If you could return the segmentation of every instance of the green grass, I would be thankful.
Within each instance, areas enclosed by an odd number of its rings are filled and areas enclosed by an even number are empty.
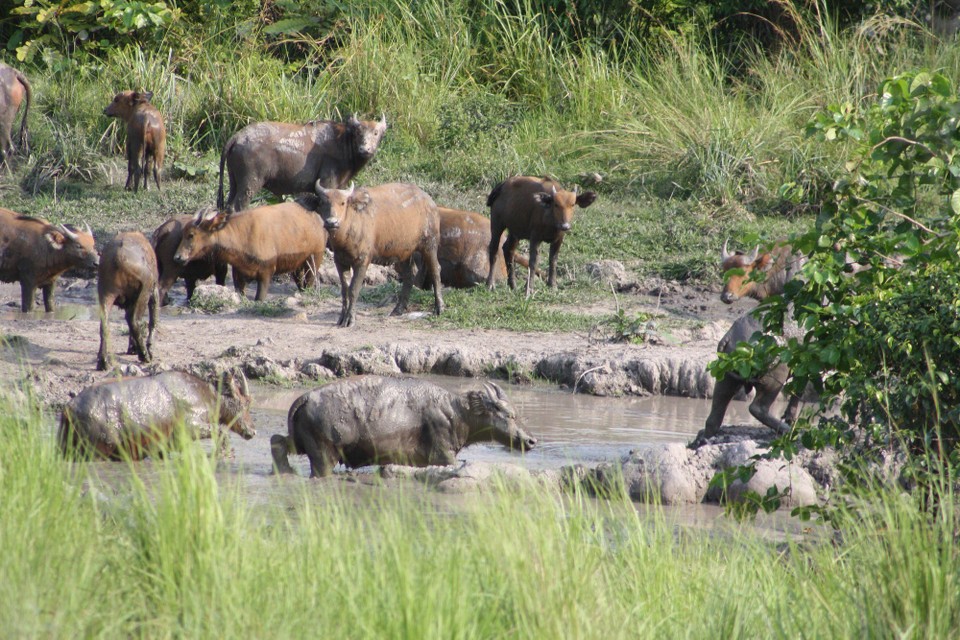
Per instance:
[[[216,462],[192,442],[156,463],[112,464],[108,484],[91,475],[105,463],[66,463],[56,450],[45,416],[9,395],[0,400],[0,490],[5,497],[0,529],[0,626],[13,637],[301,637],[321,631],[332,637],[449,638],[529,637],[628,638],[695,637],[951,637],[960,624],[960,555],[953,540],[956,523],[952,494],[940,495],[942,507],[935,516],[920,511],[914,498],[892,492],[873,496],[868,518],[849,520],[838,537],[814,535],[810,540],[773,544],[752,528],[732,525],[713,532],[673,528],[664,512],[642,517],[620,497],[601,502],[533,487],[506,487],[459,502],[446,502],[412,487],[365,487],[293,478],[270,488],[271,502],[248,502],[243,480],[215,472]]]

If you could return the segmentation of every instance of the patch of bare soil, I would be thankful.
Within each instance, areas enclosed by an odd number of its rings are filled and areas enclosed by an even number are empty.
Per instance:
[[[484,330],[438,330],[428,325],[421,312],[390,318],[391,300],[381,306],[361,305],[356,326],[344,330],[335,326],[340,307],[339,296],[304,305],[289,281],[271,285],[270,300],[283,300],[285,308],[273,318],[242,311],[207,314],[185,307],[182,282],[172,292],[173,304],[162,309],[153,347],[155,362],[141,367],[134,356],[122,354],[127,341],[122,310],[112,309],[110,325],[120,371],[130,373],[194,367],[201,363],[227,366],[240,363],[251,377],[271,381],[320,379],[327,376],[369,372],[436,373],[467,376],[523,377],[535,375],[584,392],[606,395],[662,393],[706,397],[712,393],[712,380],[703,368],[714,357],[716,343],[735,318],[747,310],[749,304],[722,305],[717,290],[662,282],[639,283],[586,311],[601,318],[619,306],[631,315],[642,311],[658,314],[646,344],[609,343],[593,335],[574,333],[524,333]],[[6,338],[0,350],[0,378],[6,382],[28,378],[42,400],[53,405],[62,404],[84,387],[118,373],[94,371],[99,339],[95,280],[63,277],[58,287],[58,312],[19,313],[19,284],[0,284],[0,336]]]

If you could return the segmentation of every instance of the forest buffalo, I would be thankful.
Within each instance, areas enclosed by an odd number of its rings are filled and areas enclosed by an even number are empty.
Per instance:
[[[149,173],[152,165],[152,172],[158,191],[160,187],[160,174],[164,160],[166,139],[164,120],[158,109],[149,102],[153,96],[152,92],[123,91],[115,95],[113,101],[103,110],[105,115],[118,118],[126,124],[126,152],[128,171],[125,189],[131,189],[131,180],[134,193],[138,190],[140,178],[142,175],[143,189],[147,189]]]
[[[350,327],[355,319],[355,304],[370,262],[381,264],[395,264],[401,277],[402,285],[397,304],[390,315],[402,314],[407,306],[413,282],[413,265],[417,252],[422,257],[428,278],[433,282],[436,315],[442,313],[443,308],[437,252],[440,234],[438,210],[431,197],[414,185],[395,183],[354,190],[326,189],[318,180],[316,187],[318,212],[330,234],[330,242],[341,285],[342,311],[337,326]],[[345,272],[352,268],[352,279],[348,289]]]
[[[29,153],[28,126],[28,114],[32,97],[32,88],[26,77],[19,71],[0,62],[0,165],[6,165],[9,170],[12,157],[18,150],[25,155]],[[15,144],[12,133],[16,115],[22,103],[25,104]]]
[[[65,454],[95,454],[110,459],[128,458],[138,460],[179,434],[192,438],[209,438],[219,426],[233,431],[248,440],[256,434],[249,411],[251,399],[243,372],[227,372],[219,383],[223,393],[219,393],[209,383],[193,375],[178,371],[169,371],[152,376],[111,379],[86,388],[64,407],[57,437]]]
[[[36,291],[39,287],[43,294],[45,311],[52,312],[55,307],[54,292],[57,279],[64,271],[74,267],[93,268],[99,263],[91,230],[81,231],[70,225],[53,225],[42,219],[19,215],[12,211],[0,208],[0,282],[19,282],[21,287],[21,311],[33,311]]]
[[[271,449],[277,472],[292,473],[288,454],[306,454],[310,460],[311,477],[328,476],[338,462],[354,467],[376,464],[399,464],[419,466],[455,464],[457,452],[468,445],[479,442],[496,442],[521,452],[532,448],[538,441],[526,433],[518,422],[515,410],[500,387],[493,383],[485,383],[483,389],[456,394],[423,379],[361,376],[334,382],[300,396],[288,411],[288,436],[277,435],[271,436]]]
[[[127,354],[137,355],[140,362],[150,362],[152,358],[152,340],[156,324],[159,299],[157,262],[152,246],[140,232],[124,232],[116,235],[103,249],[98,269],[98,292],[100,323],[100,344],[96,368],[103,371],[114,358],[110,345],[109,312],[114,304],[124,309],[129,335]],[[149,315],[146,339],[143,334],[143,317],[148,311]]]
[[[221,155],[217,206],[220,211],[237,212],[248,207],[251,199],[263,187],[276,195],[312,193],[316,182],[327,188],[343,188],[373,158],[387,127],[385,116],[379,121],[361,121],[352,116],[346,123],[321,120],[300,124],[273,122],[262,122],[251,124],[234,134],[227,142]],[[225,203],[223,195],[223,171],[226,163],[229,180],[229,194]]]
[[[213,275],[218,285],[225,285],[228,265],[217,258],[215,252],[211,252],[205,256],[182,265],[174,261],[174,255],[182,239],[183,231],[187,224],[195,218],[191,213],[170,218],[154,231],[151,240],[158,261],[160,305],[166,305],[169,300],[168,292],[180,276],[185,280],[187,301],[191,299],[197,283]]]
[[[488,251],[489,266],[486,285],[492,289],[502,233],[507,230],[508,236],[502,247],[510,287],[515,289],[514,254],[518,241],[522,239],[529,240],[529,267],[525,294],[528,299],[532,292],[532,282],[537,263],[540,242],[550,242],[548,286],[555,287],[557,256],[566,232],[570,230],[575,207],[587,208],[596,200],[597,194],[591,191],[578,194],[576,188],[572,192],[564,190],[558,183],[548,178],[517,176],[508,179],[494,187],[487,199],[487,204],[491,209],[491,235]]]
[[[271,279],[275,274],[292,273],[298,288],[312,286],[315,280],[316,271],[323,259],[327,240],[327,232],[317,216],[297,202],[287,202],[282,204],[261,206],[230,215],[212,208],[200,211],[183,229],[181,241],[174,254],[174,261],[182,266],[211,254],[231,266],[236,291],[242,295],[248,282],[257,281],[256,301],[266,300]]]
[[[770,250],[760,254],[758,246],[749,255],[739,252],[729,253],[726,240],[721,252],[721,273],[727,274],[721,296],[721,300],[729,305],[742,297],[750,297],[760,301],[770,296],[782,293],[786,283],[796,277],[806,262],[806,256],[793,250],[792,246],[781,241]]]

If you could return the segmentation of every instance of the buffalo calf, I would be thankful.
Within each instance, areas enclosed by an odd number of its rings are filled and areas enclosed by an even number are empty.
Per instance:
[[[277,195],[305,193],[312,192],[317,181],[326,188],[343,188],[373,158],[387,127],[385,116],[379,121],[361,121],[352,116],[346,123],[321,120],[300,124],[273,122],[260,122],[249,125],[236,133],[227,141],[221,154],[217,209],[236,212],[247,208],[251,199],[263,187]],[[223,177],[225,164],[229,179],[229,194],[225,203],[223,195]]]
[[[109,342],[109,311],[114,304],[124,309],[129,332],[128,354],[136,354],[141,362],[150,362],[152,358],[151,350],[153,334],[156,324],[159,295],[157,286],[158,270],[155,254],[148,240],[140,232],[123,232],[114,237],[103,249],[98,270],[98,292],[100,323],[100,345],[97,361],[97,370],[106,370],[108,362],[114,359]],[[147,335],[144,340],[142,322],[147,309],[149,313]]]
[[[341,285],[342,310],[337,326],[350,327],[355,321],[355,305],[370,261],[382,264],[395,264],[401,277],[402,285],[397,304],[390,315],[399,315],[405,311],[413,284],[413,265],[417,253],[421,256],[435,293],[435,313],[439,315],[444,307],[441,291],[439,262],[437,255],[440,233],[437,208],[431,197],[414,185],[394,183],[356,190],[325,189],[318,180],[316,187],[318,212],[330,234],[330,242]],[[348,288],[345,275],[347,269],[352,269],[352,279]]]
[[[151,242],[157,257],[159,278],[158,284],[161,305],[167,304],[169,300],[168,293],[178,278],[182,277],[185,281],[187,301],[191,299],[197,283],[213,275],[218,285],[225,285],[228,265],[217,257],[216,252],[210,252],[203,257],[180,264],[173,258],[182,239],[184,229],[196,216],[187,214],[171,218],[158,227],[152,235]]]
[[[291,473],[288,454],[305,454],[309,457],[312,477],[328,476],[338,462],[354,467],[376,464],[401,464],[418,466],[455,464],[457,452],[468,445],[479,442],[496,442],[518,451],[530,449],[538,442],[524,431],[513,407],[500,387],[488,382],[479,390],[456,394],[427,381],[411,378],[394,378],[375,376],[362,376],[335,382],[304,394],[292,404],[288,413],[288,436],[277,435],[271,436],[271,450],[277,471]]]
[[[491,236],[488,249],[489,267],[487,279],[488,288],[494,288],[494,276],[503,230],[508,230],[508,236],[502,247],[510,287],[515,289],[514,254],[518,241],[522,239],[529,240],[529,268],[526,287],[526,298],[531,296],[533,275],[536,269],[539,244],[543,242],[550,242],[548,286],[555,287],[557,256],[566,232],[570,230],[576,205],[584,209],[594,202],[597,196],[592,190],[578,195],[576,188],[572,192],[564,190],[559,184],[548,178],[520,176],[510,178],[494,187],[487,199],[487,204],[491,209]]]
[[[43,219],[21,216],[10,210],[0,208],[0,282],[21,282],[21,310],[25,312],[34,310],[36,288],[42,289],[45,311],[52,312],[55,307],[54,295],[56,282],[61,273],[74,267],[93,268],[99,263],[91,230],[81,231],[71,225],[53,225]]]
[[[32,88],[26,77],[19,71],[0,62],[0,165],[10,166],[12,157],[18,146],[20,151],[25,154],[29,154],[28,127],[27,119],[32,97]],[[15,145],[12,133],[16,115],[22,103],[25,104]]]
[[[165,152],[165,130],[163,118],[158,109],[149,102],[153,96],[152,92],[128,91],[119,92],[103,112],[107,116],[116,117],[126,123],[126,154],[128,166],[128,172],[125,189],[132,189],[137,192],[142,175],[143,189],[147,189],[149,173],[152,165],[152,172],[157,188],[160,189],[160,178]]]

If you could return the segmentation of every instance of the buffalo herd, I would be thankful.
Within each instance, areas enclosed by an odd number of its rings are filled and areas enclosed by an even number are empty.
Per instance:
[[[298,288],[312,286],[326,250],[331,250],[341,286],[340,327],[356,324],[356,303],[369,263],[395,265],[402,285],[393,314],[405,313],[413,284],[434,289],[434,313],[443,313],[442,287],[493,286],[504,278],[515,289],[515,261],[528,266],[525,296],[531,297],[541,243],[549,243],[548,286],[556,287],[557,257],[577,207],[590,207],[598,194],[567,189],[551,178],[514,176],[495,185],[486,200],[491,216],[441,207],[421,188],[404,182],[357,188],[351,182],[375,155],[388,127],[385,115],[378,120],[314,121],[303,124],[258,121],[243,128],[227,140],[221,155],[216,205],[166,220],[149,239],[137,232],[119,233],[97,255],[91,231],[0,210],[0,281],[21,283],[21,310],[31,311],[37,287],[42,291],[46,311],[53,311],[56,278],[71,267],[97,267],[101,337],[96,369],[105,371],[113,362],[108,319],[112,305],[123,307],[129,330],[128,352],[149,363],[159,307],[179,276],[185,280],[188,301],[198,282],[212,275],[223,285],[230,267],[235,289],[243,296],[246,283],[257,282],[256,300],[265,300],[272,276],[290,272]],[[304,395],[290,409],[287,437],[275,436],[271,443],[276,469],[288,471],[287,453],[307,453],[313,475],[326,475],[336,461],[352,466],[379,461],[405,461],[416,465],[451,463],[458,449],[477,440],[494,440],[521,451],[536,442],[524,432],[502,390],[494,384],[459,397],[422,381],[368,377],[355,381],[342,381]],[[172,421],[185,419],[183,407],[192,407],[190,434],[202,436],[195,425],[219,423],[251,438],[246,387],[230,378],[226,395],[187,374],[164,374],[97,384],[78,395],[63,412],[60,438],[65,449],[82,449],[113,457],[121,450],[137,457],[148,443],[170,438]],[[126,123],[127,190],[147,189],[150,174],[160,190],[166,140],[164,121],[149,92],[120,91],[102,113]],[[0,164],[9,169],[15,152],[28,150],[27,116],[32,88],[22,73],[0,63]],[[793,264],[789,245],[760,256],[728,255],[724,245],[724,268],[769,270],[772,276],[759,286],[751,278],[730,279],[722,296],[725,303],[747,294],[758,298],[781,291]],[[786,423],[769,415],[769,405],[782,388],[787,373],[780,366],[758,380],[721,379],[704,436],[716,434],[733,393],[752,385],[761,390],[750,411],[766,425],[782,430]],[[752,319],[733,326],[718,348],[728,350],[759,326]],[[250,208],[251,201],[261,189],[296,200]],[[529,260],[515,254],[519,240],[529,240]],[[13,135],[15,117],[23,102],[25,107],[16,141]],[[229,191],[224,198],[224,169]]]

